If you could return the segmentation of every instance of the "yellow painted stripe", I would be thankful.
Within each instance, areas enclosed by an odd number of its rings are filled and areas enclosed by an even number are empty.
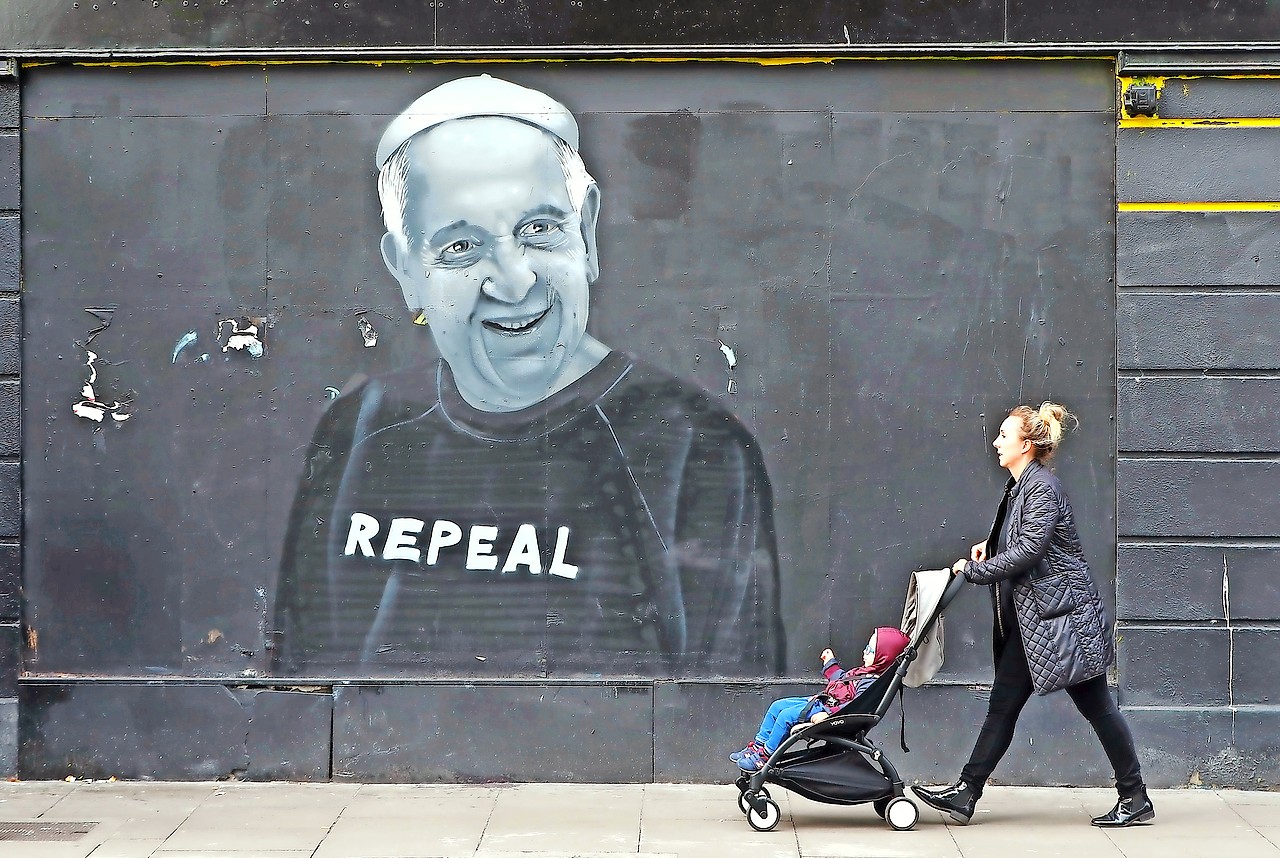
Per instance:
[[[1170,119],[1127,116],[1122,107],[1118,111],[1120,127],[1155,128],[1248,127],[1280,127],[1280,119],[1274,118]],[[1168,76],[1117,76],[1117,104],[1122,105],[1122,93],[1131,84],[1155,85],[1158,98],[1162,96],[1166,87],[1181,85],[1183,97],[1191,95],[1187,81],[1211,79],[1230,80],[1269,80],[1280,79],[1280,74],[1269,73],[1265,74],[1195,74]]]
[[[1234,211],[1249,212],[1280,212],[1280,201],[1202,202],[1121,202],[1117,204],[1118,211],[1185,212]]]
[[[1122,87],[1132,83],[1146,83],[1153,84],[1162,90],[1168,81],[1215,79],[1233,80],[1248,79],[1275,79],[1280,78],[1280,73],[1229,74],[1211,73],[1190,74],[1167,76],[1144,75],[1138,76],[1118,76],[1117,80]]]
[[[1146,117],[1134,117],[1122,116],[1118,123],[1120,128],[1156,128],[1175,129],[1226,128],[1280,128],[1280,117],[1197,118],[1187,118],[1169,119]]]
[[[1038,56],[994,55],[908,55],[881,54],[864,56],[744,57],[690,57],[686,56],[551,58],[491,57],[350,59],[343,60],[323,59],[166,60],[162,61],[128,60],[60,62],[37,60],[21,62],[21,68],[26,69],[54,65],[121,68],[179,66],[204,66],[211,67],[234,66],[309,65],[374,65],[503,64],[538,63],[680,63],[687,62],[742,63],[769,66],[816,64],[831,64],[843,62],[890,61],[912,62],[921,61],[1091,61],[1100,62],[1103,58],[1082,55]]]

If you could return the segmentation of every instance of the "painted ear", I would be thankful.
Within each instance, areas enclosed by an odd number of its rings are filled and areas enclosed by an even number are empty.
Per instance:
[[[597,238],[597,227],[600,208],[601,194],[598,186],[593,182],[588,188],[584,196],[580,216],[582,238],[586,249],[587,259],[588,282],[593,283],[598,279],[600,271]]]
[[[423,306],[416,281],[411,275],[409,269],[409,251],[391,232],[385,232],[380,245],[382,258],[387,269],[398,282],[407,306],[412,310]]]

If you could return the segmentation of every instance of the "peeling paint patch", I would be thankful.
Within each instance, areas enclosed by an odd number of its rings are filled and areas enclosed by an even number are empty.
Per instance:
[[[273,633],[269,630],[268,609],[268,599],[265,587],[257,586],[255,590],[258,610],[258,636],[265,650],[271,650],[274,646]]]
[[[1234,629],[1230,596],[1229,565],[1228,556],[1224,551],[1223,556],[1222,604],[1228,639],[1228,669],[1227,684],[1228,706],[1232,716],[1231,723],[1232,734],[1231,741],[1232,746],[1236,746],[1236,707],[1234,695],[1234,685],[1235,665],[1234,661],[1235,651]]]
[[[176,364],[179,354],[186,348],[197,341],[198,337],[196,330],[191,330],[183,335],[177,342],[173,348],[171,363]]]
[[[729,369],[731,370],[735,368],[737,364],[736,353],[731,347],[727,345],[721,340],[717,340],[718,346],[725,358]]]
[[[369,348],[377,346],[378,335],[372,324],[365,315],[360,315],[357,320],[357,326],[363,339],[364,347]]]
[[[226,319],[218,321],[218,340],[222,345],[221,352],[226,353],[232,350],[247,352],[252,358],[262,358],[265,349],[260,335],[266,326],[266,319],[261,317],[248,317],[250,318]]]
[[[86,354],[86,366],[89,371],[89,377],[81,389],[81,398],[72,405],[72,410],[75,415],[102,424],[108,414],[114,423],[122,423],[131,417],[132,395],[127,395],[122,398],[109,402],[99,400],[94,389],[98,374],[95,365],[100,356],[89,348],[95,337],[110,326],[115,307],[107,308],[84,308],[99,321],[99,325],[91,331],[82,345]]]
[[[737,364],[737,358],[735,350],[722,340],[718,339],[716,341],[719,349],[726,360],[728,375],[726,392],[731,395],[736,393],[736,381],[733,375]]]

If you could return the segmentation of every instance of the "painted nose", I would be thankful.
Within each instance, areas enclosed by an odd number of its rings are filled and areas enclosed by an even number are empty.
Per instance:
[[[489,273],[482,285],[482,291],[493,300],[516,305],[522,301],[536,282],[537,278],[522,249],[506,242],[498,241],[490,254]]]

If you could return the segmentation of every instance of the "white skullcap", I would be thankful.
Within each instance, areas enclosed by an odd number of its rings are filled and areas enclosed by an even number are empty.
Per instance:
[[[541,92],[483,74],[449,81],[434,88],[417,99],[389,124],[380,140],[375,154],[379,171],[400,146],[416,134],[451,120],[490,116],[510,118],[543,129],[562,140],[576,151],[579,143],[578,127],[573,115],[563,105]]]

